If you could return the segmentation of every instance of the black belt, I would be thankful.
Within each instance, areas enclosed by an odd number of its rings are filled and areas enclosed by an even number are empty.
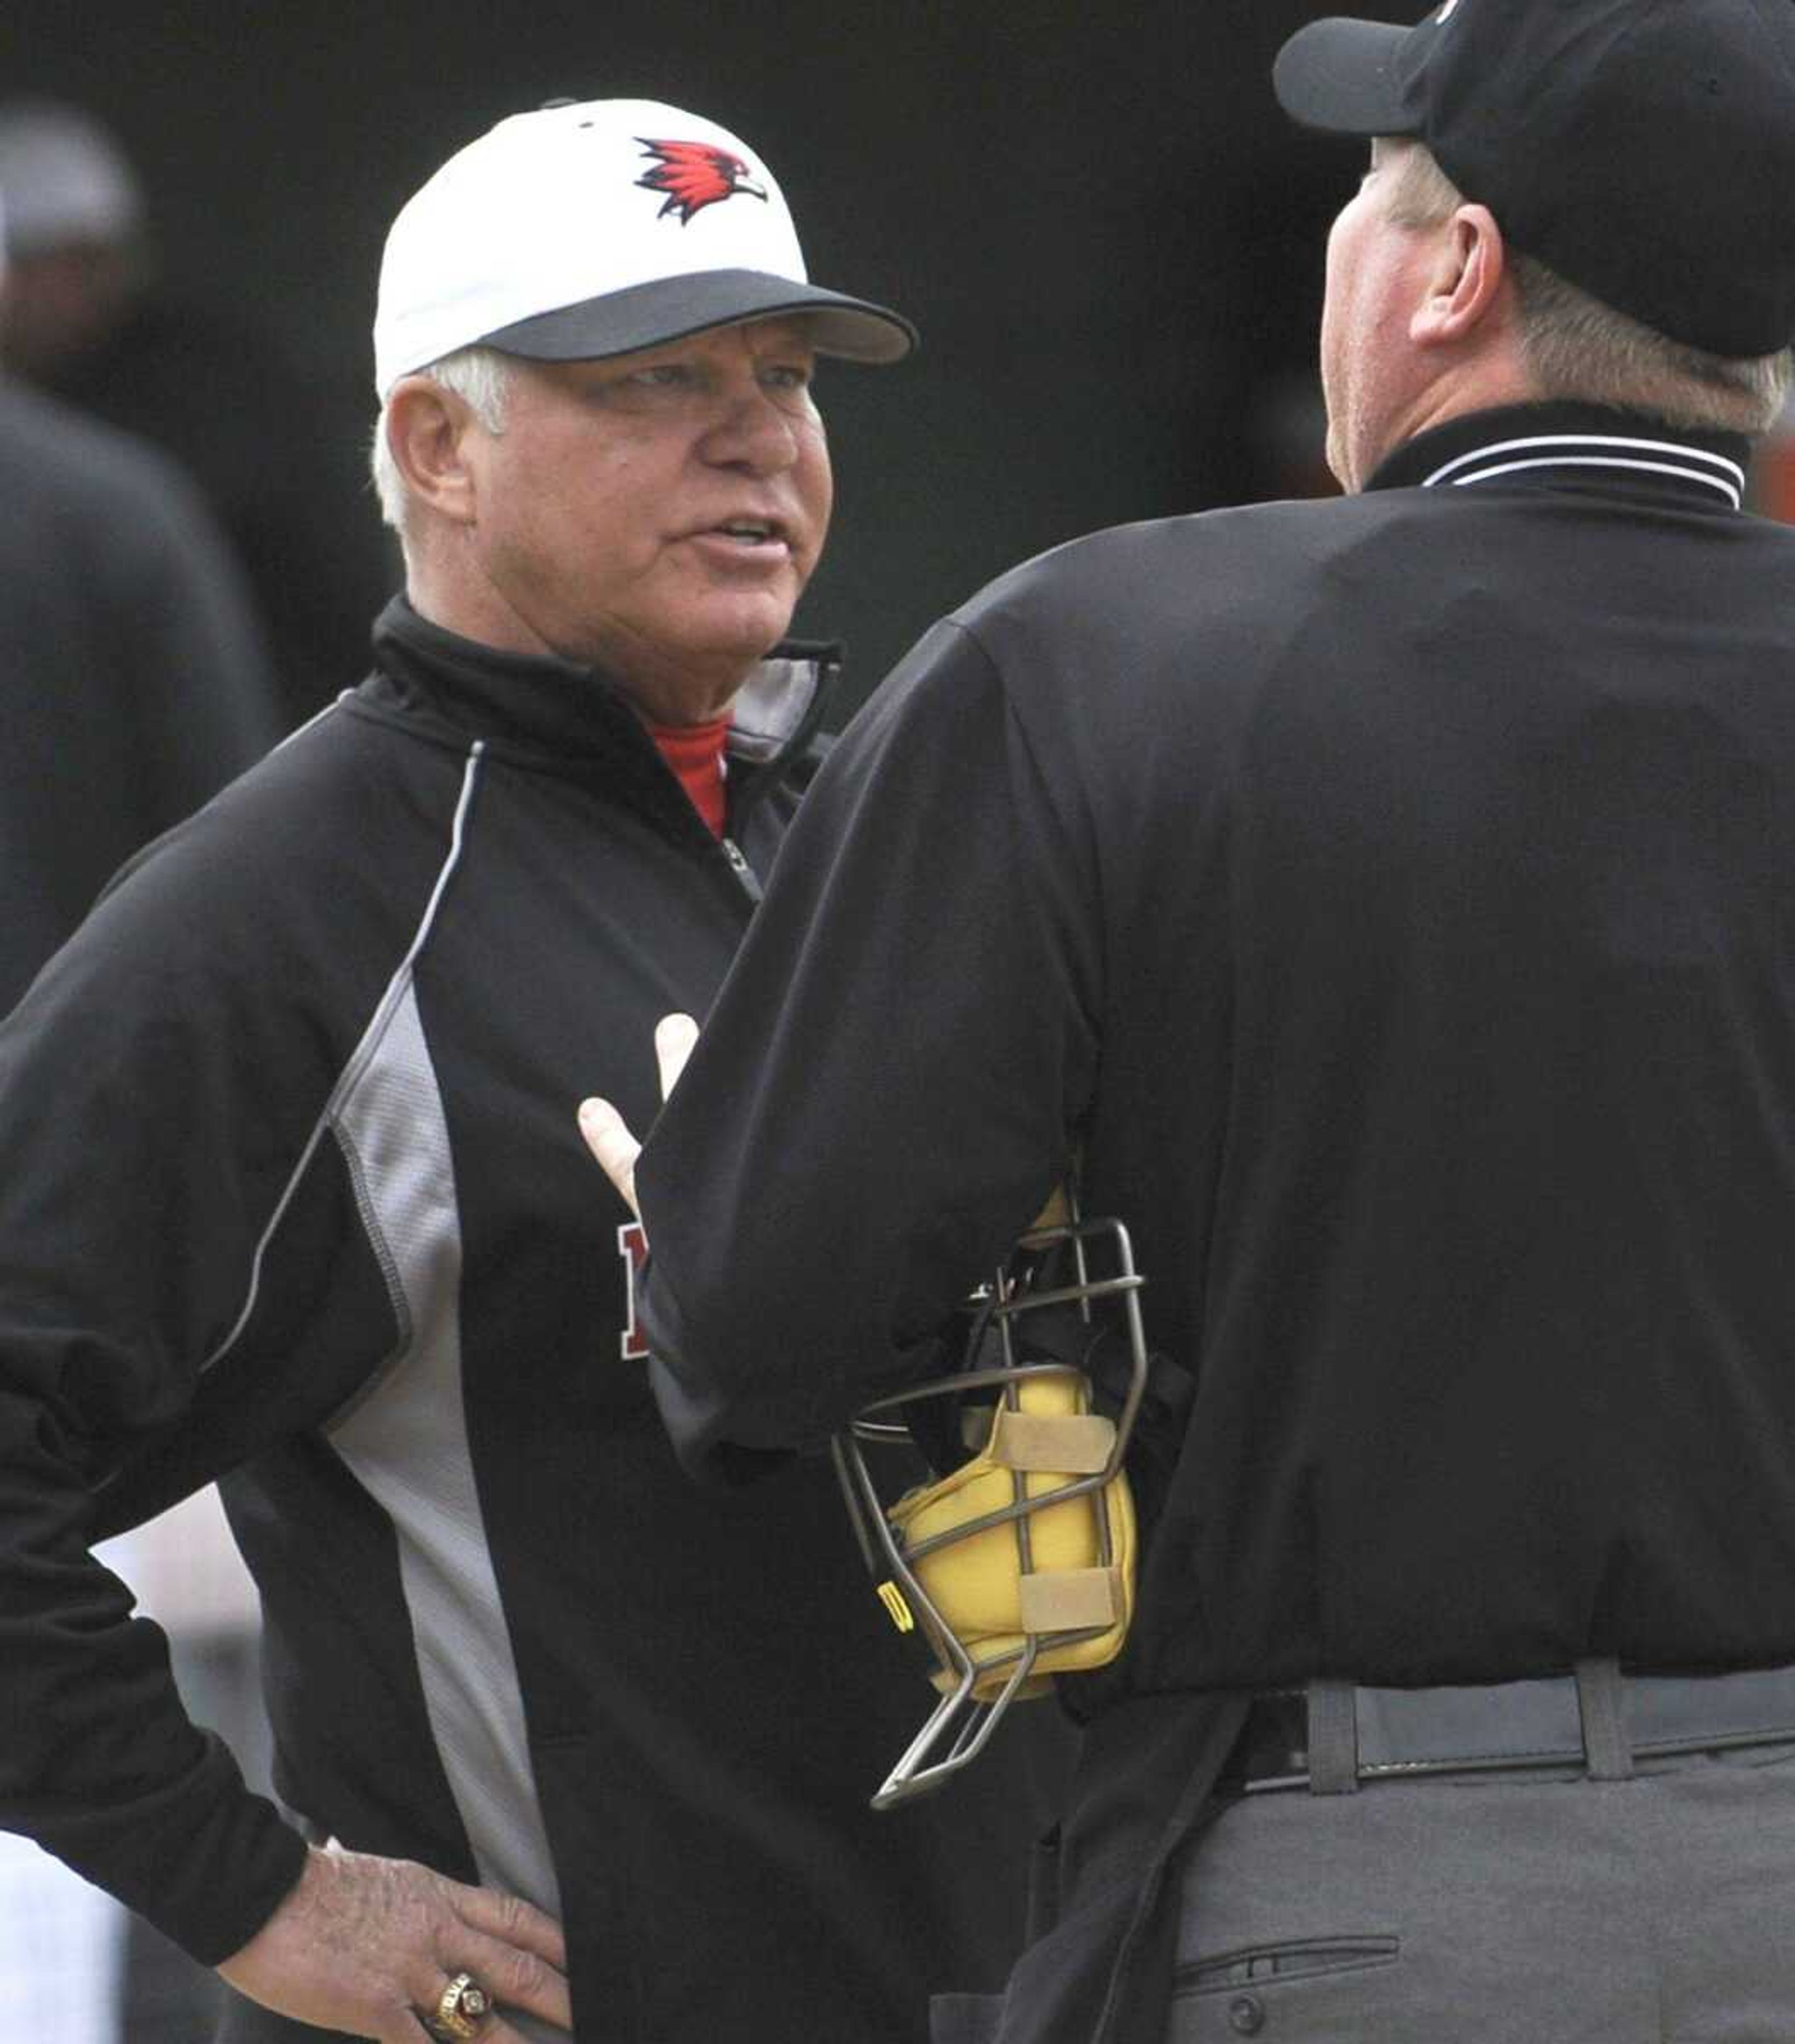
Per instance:
[[[1524,1680],[1482,1687],[1379,1688],[1324,1681],[1257,1697],[1218,1785],[1223,1793],[1310,1788],[1321,1792],[1349,1790],[1362,1782],[1447,1773],[1579,1764],[1598,1778],[1624,1778],[1635,1760],[1795,1740],[1795,1666],[1695,1677],[1623,1673],[1613,1662],[1582,1663],[1574,1675]]]

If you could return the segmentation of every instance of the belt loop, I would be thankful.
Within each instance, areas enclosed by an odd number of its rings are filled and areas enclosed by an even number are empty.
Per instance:
[[[1632,1754],[1624,1716],[1622,1684],[1617,1659],[1605,1658],[1578,1662],[1574,1671],[1584,1745],[1590,1777],[1598,1781],[1630,1779],[1634,1773]]]
[[[1307,1693],[1308,1769],[1310,1792],[1316,1794],[1356,1792],[1359,1787],[1356,1695],[1353,1684],[1318,1677],[1310,1680]]]

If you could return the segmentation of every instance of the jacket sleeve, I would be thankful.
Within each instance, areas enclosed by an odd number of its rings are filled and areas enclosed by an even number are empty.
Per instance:
[[[968,631],[950,621],[925,639],[838,743],[801,806],[754,924],[683,1078],[647,1142],[637,1177],[650,1250],[641,1296],[655,1392],[677,1450],[694,1473],[749,1474],[768,1452],[817,1444],[869,1397],[916,1376],[938,1325],[1034,1217],[1065,1166],[1092,1085],[1101,974],[1089,836],[1063,743],[1025,727],[996,666]]]
[[[278,973],[256,945],[254,889],[205,854],[151,860],[107,897],[0,1030],[0,1825],[26,1833],[211,1964],[252,1936],[297,1878],[305,1848],[270,1804],[247,1791],[228,1752],[188,1720],[171,1681],[163,1635],[132,1615],[128,1591],[91,1555],[98,1489],[143,1443],[163,1438],[190,1402],[202,1366],[241,1316],[259,1236],[330,1083],[324,1043],[276,1017],[259,987]],[[225,933],[208,888],[239,905]]]

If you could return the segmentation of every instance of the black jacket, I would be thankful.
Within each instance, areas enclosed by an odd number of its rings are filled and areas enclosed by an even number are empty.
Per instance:
[[[706,1009],[783,832],[820,702],[815,653],[770,660],[737,703],[727,845],[708,833],[636,718],[601,677],[554,661],[501,657],[425,624],[401,603],[382,620],[375,675],[137,863],[0,1033],[0,1812],[212,1962],[253,1934],[295,1877],[301,1841],[179,1713],[155,1634],[84,1548],[215,1475],[261,1591],[278,1790],[310,1832],[518,1892],[565,1917],[583,2044],[843,2034],[900,2042],[919,2035],[927,1989],[968,1967],[1000,1977],[1021,1919],[1013,1855],[1033,1816],[1027,1802],[876,1819],[865,1800],[923,1714],[927,1693],[869,1596],[827,1466],[810,1463],[755,1497],[702,1496],[680,1474],[655,1415],[629,1303],[639,1239],[577,1135],[576,1102],[599,1089],[646,1120],[657,1094],[650,1029],[667,1009]]]
[[[777,881],[638,1177],[654,1251],[643,1293],[661,1400],[683,1454],[700,1466],[818,1439],[870,1391],[915,1372],[933,1326],[1030,1216],[1076,1147],[1087,1212],[1119,1214],[1134,1231],[1150,1337],[1195,1383],[1125,1664],[1084,1688],[1126,1733],[1099,1735],[1111,1790],[1156,1739],[1141,1698],[1221,1698],[1321,1675],[1392,1685],[1489,1681],[1563,1670],[1586,1654],[1685,1670],[1795,1661],[1795,532],[1740,513],[1744,445],[1569,406],[1463,419],[1403,448],[1355,500],[1263,506],[1109,532],[1056,551],[997,582],[926,638],[831,757],[782,856]],[[1207,1751],[1202,1703],[1165,1742],[1177,1765],[1144,1805],[1163,1815]],[[1151,1844],[1138,1810],[1114,1835]]]

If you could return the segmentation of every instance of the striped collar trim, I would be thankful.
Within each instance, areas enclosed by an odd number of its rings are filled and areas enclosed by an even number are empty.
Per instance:
[[[1367,489],[1573,486],[1740,511],[1746,500],[1751,441],[1743,435],[1688,431],[1648,415],[1568,401],[1504,407],[1455,417],[1394,449],[1368,481]]]
[[[1500,440],[1456,457],[1422,478],[1420,487],[1465,486],[1535,470],[1602,469],[1672,477],[1716,492],[1735,509],[1743,509],[1747,478],[1742,464],[1689,443],[1619,435],[1566,434],[1533,435]]]

